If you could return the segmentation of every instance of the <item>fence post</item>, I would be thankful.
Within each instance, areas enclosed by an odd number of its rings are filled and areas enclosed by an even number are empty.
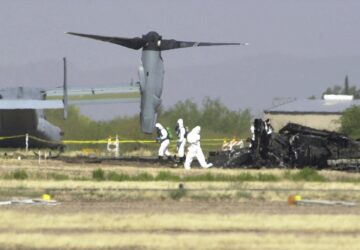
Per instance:
[[[116,156],[114,157],[119,157],[119,141],[118,136],[117,134],[114,142],[113,140],[112,142],[111,137],[109,137],[107,145],[107,151],[111,153],[109,154]]]
[[[115,150],[115,157],[119,157],[119,152],[120,150],[119,145],[120,147],[119,142],[118,135],[116,135],[115,148],[116,152]]]
[[[25,140],[26,152],[28,152],[28,146],[29,146],[28,142],[29,138],[28,133],[26,133]]]

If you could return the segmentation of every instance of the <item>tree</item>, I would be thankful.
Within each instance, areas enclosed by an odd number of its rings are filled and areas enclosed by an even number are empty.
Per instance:
[[[341,125],[340,131],[345,134],[350,136],[351,137],[356,138],[360,138],[360,106],[356,106],[354,105],[345,111],[340,119]]]
[[[202,128],[202,137],[219,137],[217,136],[225,137],[244,137],[248,136],[251,117],[250,111],[246,109],[245,110],[231,111],[218,99],[212,99],[208,97],[205,97],[202,103],[202,107],[199,108],[197,104],[190,100],[182,101],[177,103],[163,112],[160,117],[160,122],[166,125],[170,124],[175,126],[177,119],[182,118],[187,126],[191,129],[199,124]]]
[[[325,92],[321,95],[323,96],[327,94],[331,94],[340,95],[338,94],[353,95],[354,97],[354,99],[360,99],[360,90],[357,89],[356,86],[350,86],[348,76],[346,75],[344,82],[344,87],[342,87],[338,85],[336,85],[332,88],[327,88]]]
[[[177,102],[174,106],[160,110],[159,122],[173,131],[178,118],[182,118],[187,126],[191,129],[199,124],[202,127],[201,138],[230,138],[235,137],[240,138],[244,138],[248,136],[251,117],[250,111],[246,109],[245,110],[231,111],[218,99],[214,100],[206,96],[200,108],[195,102],[188,100]],[[146,135],[141,132],[138,114],[131,117],[119,117],[109,121],[94,121],[81,114],[78,107],[70,106],[69,111],[68,120],[63,120],[62,110],[47,110],[46,115],[49,121],[60,127],[65,134],[63,139],[68,140],[93,140],[106,139],[110,136],[118,135],[120,139],[141,140],[143,139],[150,140],[154,139],[154,135]],[[147,144],[141,145],[127,144],[128,149],[132,149],[140,147],[156,147],[156,144]],[[70,146],[73,148],[84,146]]]
[[[213,100],[207,96],[203,101],[203,105],[201,117],[201,121],[203,125],[214,131],[223,131],[234,136],[242,136],[242,137],[248,133],[250,125],[251,117],[250,111],[246,109],[247,110],[241,111],[243,110],[233,111],[229,110],[219,99]]]
[[[185,122],[187,127],[191,128],[199,124],[200,119],[201,121],[200,113],[199,109],[196,103],[190,100],[184,100],[186,101],[181,101],[177,102],[174,106],[170,107],[166,110],[162,111],[162,112],[159,116],[159,121],[165,124],[171,124],[175,126],[176,123],[179,118],[182,118]]]
[[[314,95],[309,96],[307,99],[310,100],[316,100],[316,96]]]
[[[344,93],[345,95],[349,95],[349,85],[348,78],[347,74],[345,78],[344,89]]]

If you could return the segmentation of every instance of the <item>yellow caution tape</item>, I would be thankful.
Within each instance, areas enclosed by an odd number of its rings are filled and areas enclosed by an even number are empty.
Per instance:
[[[17,136],[12,136],[0,137],[0,140],[14,139],[17,138],[25,137],[27,135],[15,135]]]
[[[60,142],[47,140],[30,135],[28,135],[29,139],[33,139],[34,140],[51,144],[60,144],[58,143],[67,144],[107,144],[109,141],[108,139],[90,140],[64,140]],[[202,145],[206,145],[211,146],[211,145],[216,146],[224,142],[224,140],[231,140],[224,138],[221,139],[215,138],[211,139],[202,139],[201,141]],[[158,143],[154,140],[133,140],[125,139],[123,140],[119,140],[117,141],[121,144],[132,143],[149,144],[153,144]],[[25,135],[15,135],[17,136],[12,136],[0,137],[0,140],[4,140],[20,138],[24,138],[27,136]],[[109,142],[114,142],[116,140],[109,140],[111,141]]]
[[[46,143],[53,144],[60,144],[61,142],[52,141],[43,139],[33,136],[29,135],[28,137],[34,140]]]
[[[108,142],[108,140],[63,140],[62,142],[65,144],[107,144]],[[119,140],[117,141],[121,144],[126,143],[156,143],[156,141],[152,140]]]
[[[63,140],[62,143],[67,144],[107,144],[108,142],[108,140]],[[150,144],[156,144],[157,142],[153,140],[119,140],[117,141],[121,144],[131,143]],[[214,139],[210,140],[202,140],[202,145],[221,145],[223,140],[221,139]],[[217,143],[206,143],[207,141],[211,142],[219,142]]]
[[[224,142],[226,140],[231,140],[229,139],[225,139],[227,138],[223,139],[225,138],[221,139],[201,139],[202,142],[209,141],[218,141],[221,142],[219,141]]]

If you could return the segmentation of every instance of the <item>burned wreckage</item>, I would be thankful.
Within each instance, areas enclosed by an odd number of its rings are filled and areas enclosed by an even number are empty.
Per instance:
[[[319,130],[293,123],[289,123],[276,133],[268,134],[265,129],[265,123],[260,119],[255,119],[254,123],[255,131],[254,133],[255,137],[248,147],[218,152],[210,152],[209,159],[215,166],[233,168],[284,167],[294,168],[311,167],[319,169],[360,170],[360,141],[353,140],[342,134],[323,130]]]

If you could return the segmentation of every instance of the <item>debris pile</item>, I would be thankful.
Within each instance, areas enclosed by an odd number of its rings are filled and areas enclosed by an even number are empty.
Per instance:
[[[319,130],[293,123],[289,123],[285,126],[277,133],[267,134],[265,128],[265,124],[261,124],[262,120],[258,119],[254,138],[251,142],[250,146],[246,148],[215,152],[210,152],[209,161],[213,162],[215,166],[224,167],[240,167],[244,168],[265,167],[295,167],[300,168],[308,166],[320,169],[329,168],[343,170],[360,170],[360,142],[349,138],[342,134],[324,130]]]

